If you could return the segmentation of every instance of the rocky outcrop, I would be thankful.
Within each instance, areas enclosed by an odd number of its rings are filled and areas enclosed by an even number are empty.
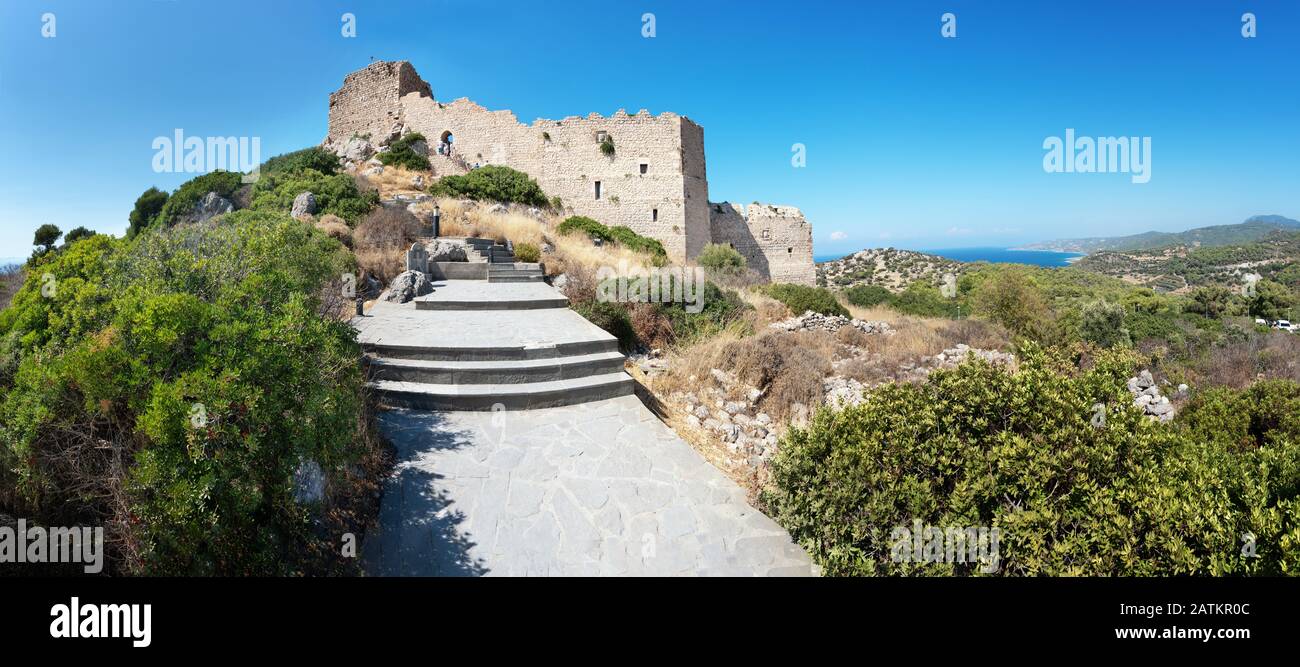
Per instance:
[[[870,322],[837,315],[827,315],[807,310],[804,314],[771,324],[770,328],[786,331],[823,331],[829,333],[834,333],[845,326],[851,326],[866,334],[878,334],[891,335],[895,332],[886,322]]]
[[[427,248],[430,262],[464,262],[468,261],[468,254],[465,245],[460,242],[439,239],[427,244]]]
[[[217,216],[229,213],[235,210],[234,204],[229,200],[215,192],[208,192],[199,201],[191,213],[181,218],[178,222],[189,223],[203,222]]]

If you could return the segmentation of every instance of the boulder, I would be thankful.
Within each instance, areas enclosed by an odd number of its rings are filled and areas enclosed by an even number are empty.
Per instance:
[[[1155,384],[1151,371],[1143,369],[1139,374],[1137,378],[1138,382],[1137,383],[1139,388],[1144,389],[1152,386]]]
[[[317,211],[317,203],[314,194],[310,192],[303,192],[296,196],[293,202],[291,210],[291,216],[300,220],[303,216],[314,215]]]
[[[391,302],[406,303],[416,297],[431,293],[433,289],[432,284],[425,273],[417,271],[407,270],[395,277],[384,299]]]
[[[436,240],[428,245],[428,261],[433,262],[464,262],[468,261],[468,255],[465,246],[461,243],[445,240]]]

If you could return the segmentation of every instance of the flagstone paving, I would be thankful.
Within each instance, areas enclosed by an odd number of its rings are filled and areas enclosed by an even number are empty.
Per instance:
[[[393,410],[380,414],[380,427],[397,448],[397,466],[386,484],[376,533],[366,540],[365,567],[370,575],[476,576],[480,575],[607,576],[669,575],[806,576],[815,573],[809,559],[781,527],[746,502],[746,493],[681,440],[632,395],[576,405],[532,410],[481,412],[429,412]]]

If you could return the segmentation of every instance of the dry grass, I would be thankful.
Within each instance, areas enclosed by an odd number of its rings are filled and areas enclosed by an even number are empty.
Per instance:
[[[423,227],[417,218],[403,208],[381,206],[370,212],[357,227],[352,235],[354,253],[361,270],[386,285],[405,268],[405,252],[419,236]]]
[[[1300,382],[1300,335],[1284,332],[1275,331],[1267,334],[1250,335],[1243,341],[1216,345],[1186,366],[1187,382],[1196,387],[1222,386],[1243,389],[1259,380],[1284,379]]]
[[[379,191],[381,198],[388,198],[399,194],[410,195],[422,193],[424,189],[415,187],[413,183],[416,176],[423,176],[426,188],[434,180],[430,171],[418,171],[396,166],[385,166],[381,174],[366,176],[360,175],[360,171],[368,168],[359,169],[356,178],[365,180],[371,188]]]
[[[7,265],[5,266],[0,266],[0,310],[7,308],[17,291],[21,288],[25,278],[25,271],[22,265]]]
[[[327,235],[338,240],[349,248],[353,248],[353,239],[352,230],[341,217],[331,214],[327,214],[315,222],[315,227]]]

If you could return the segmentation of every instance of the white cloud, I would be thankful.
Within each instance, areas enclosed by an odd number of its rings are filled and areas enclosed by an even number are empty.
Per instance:
[[[946,233],[951,236],[968,235],[972,233],[972,230],[968,228],[960,228],[955,226],[949,228]]]
[[[845,232],[839,231],[834,231],[829,235],[830,240],[837,241],[844,240],[848,238],[848,236]]]

